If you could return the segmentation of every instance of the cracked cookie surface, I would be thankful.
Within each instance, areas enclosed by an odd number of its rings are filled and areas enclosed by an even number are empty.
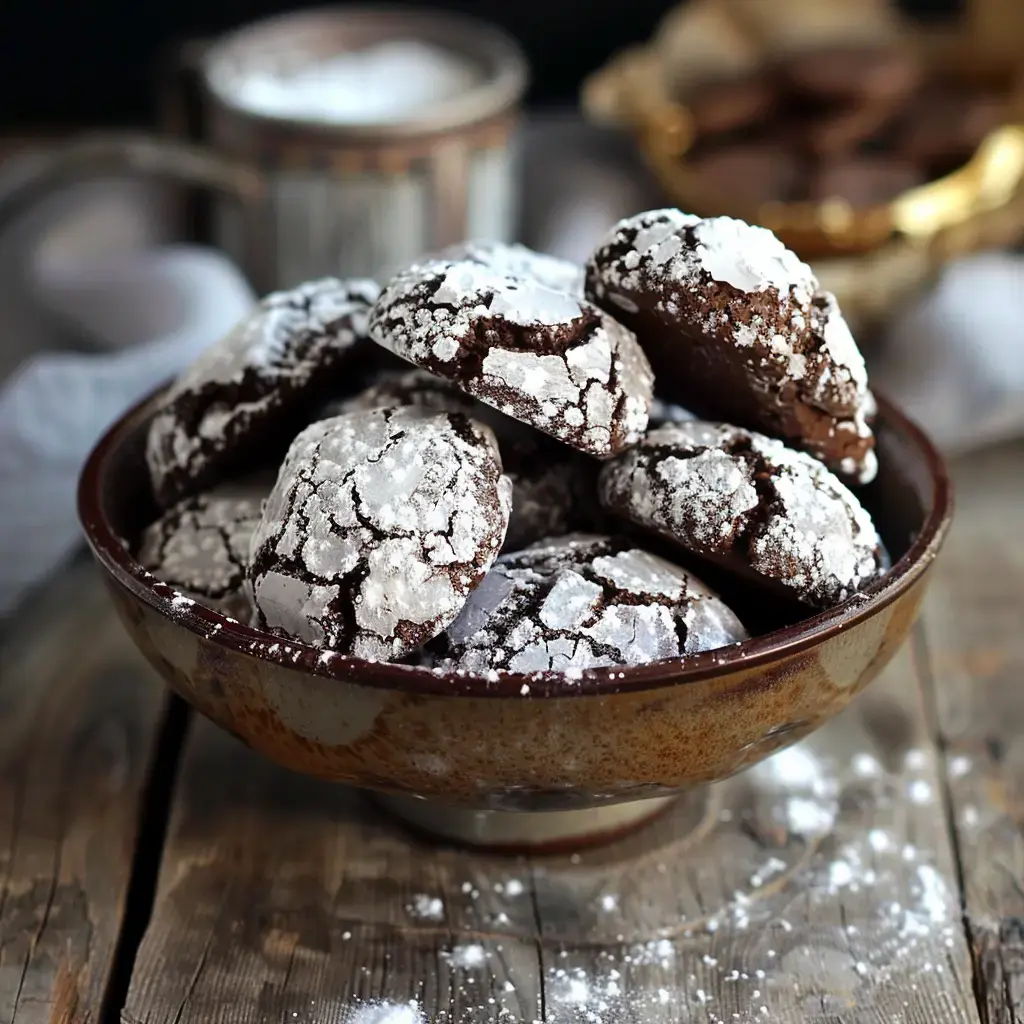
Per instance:
[[[510,244],[497,242],[469,241],[448,247],[439,254],[440,258],[454,260],[468,260],[488,266],[501,273],[531,278],[549,288],[567,293],[577,298],[584,298],[584,270],[582,266],[560,258],[536,251],[517,243]]]
[[[473,397],[584,452],[604,459],[638,441],[646,426],[653,385],[650,366],[632,333],[591,303],[550,288],[531,277],[506,273],[476,261],[435,259],[413,266],[396,277],[384,290],[371,312],[370,333],[375,341],[414,364],[448,380]]]
[[[214,490],[179,502],[143,531],[138,552],[138,561],[157,578],[199,602],[245,622],[251,618],[252,604],[245,585],[251,538],[260,519],[262,504],[274,483],[271,475],[225,484]]]
[[[278,435],[303,415],[303,406],[327,389],[352,347],[366,336],[368,309],[380,290],[373,281],[325,278],[266,296],[246,318],[196,360],[169,389],[152,419],[147,438],[146,457],[156,498],[165,507],[183,497],[215,485],[226,473],[253,458],[262,446],[279,440]]]
[[[575,451],[470,397],[450,382],[422,370],[412,370],[405,374],[384,377],[364,391],[333,405],[336,414],[365,409],[414,406],[437,411],[462,412],[492,427],[498,442],[505,474],[513,483],[512,504],[504,550],[514,550],[526,546],[544,537],[597,527],[600,511],[596,504],[597,464]]]
[[[306,642],[372,660],[389,660],[403,656],[443,630],[459,613],[468,594],[491,565],[503,542],[508,521],[511,484],[503,475],[496,440],[488,427],[463,415],[406,407],[358,411],[309,425],[292,443],[253,538],[250,575],[260,626]]]
[[[705,417],[725,420],[773,435],[812,453],[845,478],[865,483],[875,476],[874,438],[868,422],[868,380],[863,359],[831,293],[821,291],[813,272],[769,231],[728,217],[702,219],[671,208],[646,212],[620,221],[597,247],[587,264],[586,295],[633,330],[648,354],[663,395]]]
[[[855,496],[820,462],[769,437],[728,425],[695,421],[666,425],[649,433],[642,444],[603,468],[600,482],[601,500],[609,511],[730,569],[772,585],[812,606],[826,607],[842,601],[877,578],[881,568],[880,542],[871,518]]]
[[[459,617],[436,642],[438,668],[480,673],[495,670],[524,672],[580,670],[605,666],[638,665],[724,646],[744,639],[747,634],[735,614],[693,575],[665,560],[637,548],[629,540],[578,534],[545,540],[525,550],[502,556],[470,597]]]

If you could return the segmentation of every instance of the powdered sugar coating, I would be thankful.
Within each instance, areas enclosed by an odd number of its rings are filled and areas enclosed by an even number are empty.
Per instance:
[[[251,314],[195,360],[164,396],[148,430],[146,455],[157,499],[165,504],[210,485],[276,425],[286,420],[324,385],[355,343],[366,336],[368,309],[380,290],[372,280],[325,278],[266,296]]]
[[[781,585],[803,601],[816,606],[828,606],[841,601],[877,578],[881,567],[880,542],[870,516],[854,495],[817,460],[760,434],[727,425],[696,421],[666,425],[649,433],[643,444],[604,467],[600,483],[602,503],[610,510],[699,554]]]
[[[159,579],[199,602],[245,622],[251,617],[252,605],[245,586],[251,538],[260,519],[263,502],[272,487],[272,478],[258,477],[223,485],[213,491],[181,501],[143,531],[138,553],[138,561]]]
[[[806,313],[818,283],[810,267],[798,259],[770,230],[727,217],[702,219],[671,208],[642,213],[619,221],[598,245],[587,267],[587,288],[600,300],[615,294],[633,303],[634,293],[657,283],[679,287],[702,288],[716,282],[744,295],[772,291]]]
[[[838,418],[835,427],[837,432],[873,443],[873,432],[870,422],[877,412],[877,403],[870,389],[865,361],[833,295],[828,292],[819,292],[813,300],[810,320],[812,343],[817,349],[808,389],[811,399],[820,405],[848,411],[848,415]],[[877,457],[872,447],[867,447],[861,456],[846,456],[839,467],[843,475],[862,483],[869,483],[877,473]]]
[[[596,465],[585,457],[472,398],[449,381],[419,369],[403,374],[386,375],[361,393],[333,404],[333,415],[359,410],[410,405],[437,411],[462,412],[488,425],[497,436],[505,473],[513,484],[512,506],[505,543],[506,550],[516,550],[545,537],[584,528],[594,528],[599,510],[596,506]]]
[[[496,440],[487,427],[459,413],[434,413],[415,407],[358,411],[310,425],[293,442],[253,537],[250,574],[260,625],[303,641],[371,660],[398,658],[437,634],[457,616],[470,590],[479,582],[501,547],[508,520],[512,484],[502,475]]]
[[[514,275],[474,261],[433,259],[410,268],[389,284],[370,313],[370,332],[375,341],[416,365],[449,380],[470,395],[589,454],[604,458],[636,442],[645,428],[654,380],[648,363],[632,333],[586,301],[548,287],[532,277]]]
[[[822,459],[834,470],[865,483],[874,475],[873,436],[864,414],[869,400],[864,361],[831,293],[821,292],[812,271],[767,230],[729,218],[702,219],[669,209],[651,211],[620,221],[596,249],[587,265],[586,293],[635,331],[649,356],[664,394],[706,417],[721,418],[780,437]]]
[[[482,673],[502,669],[519,672],[580,670],[593,667],[643,664],[727,645],[747,636],[737,617],[696,578],[673,564],[632,546],[629,541],[578,534],[545,540],[521,552],[503,555],[470,597],[462,613],[439,640],[438,667]]]
[[[584,270],[582,266],[560,258],[535,251],[517,243],[511,244],[473,240],[448,247],[439,254],[441,258],[453,260],[468,260],[488,266],[502,274],[531,278],[548,288],[565,293],[582,300],[584,289]]]

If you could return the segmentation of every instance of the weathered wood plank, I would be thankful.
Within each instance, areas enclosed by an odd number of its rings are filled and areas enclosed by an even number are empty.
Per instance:
[[[539,1019],[538,956],[528,895],[517,902],[527,910],[525,936],[499,915],[505,910],[500,891],[516,863],[479,858],[422,844],[384,822],[361,795],[333,785],[309,781],[269,765],[203,720],[189,739],[151,924],[141,947],[123,1018],[151,1022],[293,1020],[318,1022],[372,1019],[371,1012],[397,1011],[412,1001],[431,1016],[443,1012],[453,1020],[494,1019],[502,1010],[509,1021]]]
[[[935,705],[944,752],[944,768],[964,883],[966,912],[975,961],[983,1019],[994,1023],[1024,1022],[1024,690],[1024,539],[1019,532],[1024,515],[1024,446],[1003,447],[959,463],[955,468],[958,500],[957,518],[927,601],[922,659],[928,659],[933,680]]]
[[[121,928],[143,793],[164,709],[163,688],[124,635],[91,564],[78,564],[32,602],[32,609],[6,625],[0,641],[0,1022],[89,1021],[98,1017],[107,989]]]
[[[904,650],[884,677],[842,716],[803,743],[720,787],[704,835],[682,841],[665,832],[668,822],[615,848],[584,854],[576,862],[548,863],[536,885],[543,929],[547,1018],[555,1024],[583,1019],[617,1024],[685,1021],[880,1022],[955,1022],[977,1020],[968,952],[963,934],[955,869],[947,836],[934,748],[930,742],[910,651]]]
[[[492,857],[422,843],[394,826],[357,793],[302,779],[267,764],[205,722],[197,722],[187,746],[150,929],[142,943],[123,1018],[131,1023],[297,1021],[378,1023],[527,1021],[652,1022],[656,1021],[975,1022],[977,1014],[936,764],[910,654],[906,650],[876,687],[812,740],[713,790],[712,804],[681,803],[647,831],[582,856],[526,860]]]

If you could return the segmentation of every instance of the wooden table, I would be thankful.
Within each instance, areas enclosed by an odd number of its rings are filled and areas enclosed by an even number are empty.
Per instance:
[[[119,629],[91,566],[79,562],[4,631],[0,645],[0,1024],[97,1020],[306,1024],[546,1022],[1010,1022],[1024,1019],[1024,607],[1024,542],[1021,538],[1024,448],[1006,447],[958,465],[959,519],[936,572],[923,621],[890,670],[842,716],[794,749],[679,806],[642,834],[578,857],[502,859],[422,843],[394,825],[356,793],[295,777],[261,760],[168,697]]]

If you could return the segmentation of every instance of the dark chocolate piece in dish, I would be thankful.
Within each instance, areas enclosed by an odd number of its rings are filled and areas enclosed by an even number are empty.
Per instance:
[[[924,177],[916,166],[900,159],[882,156],[857,156],[824,164],[810,180],[810,194],[812,199],[823,201],[840,197],[856,209],[886,203],[899,195],[924,183]]]
[[[687,161],[688,172],[698,179],[702,189],[752,207],[766,202],[784,200],[795,197],[805,177],[803,162],[798,154],[778,142],[736,142],[708,147],[695,153]]]
[[[779,98],[779,91],[776,84],[768,74],[756,73],[751,75],[709,81],[695,88],[686,95],[684,102],[692,120],[697,137],[733,132],[763,120],[770,115]]]
[[[846,101],[859,100],[877,103],[885,102],[895,105],[907,99],[921,83],[923,70],[916,56],[909,49],[893,46],[828,46],[789,55],[779,68],[786,86],[805,99],[823,101]]]

